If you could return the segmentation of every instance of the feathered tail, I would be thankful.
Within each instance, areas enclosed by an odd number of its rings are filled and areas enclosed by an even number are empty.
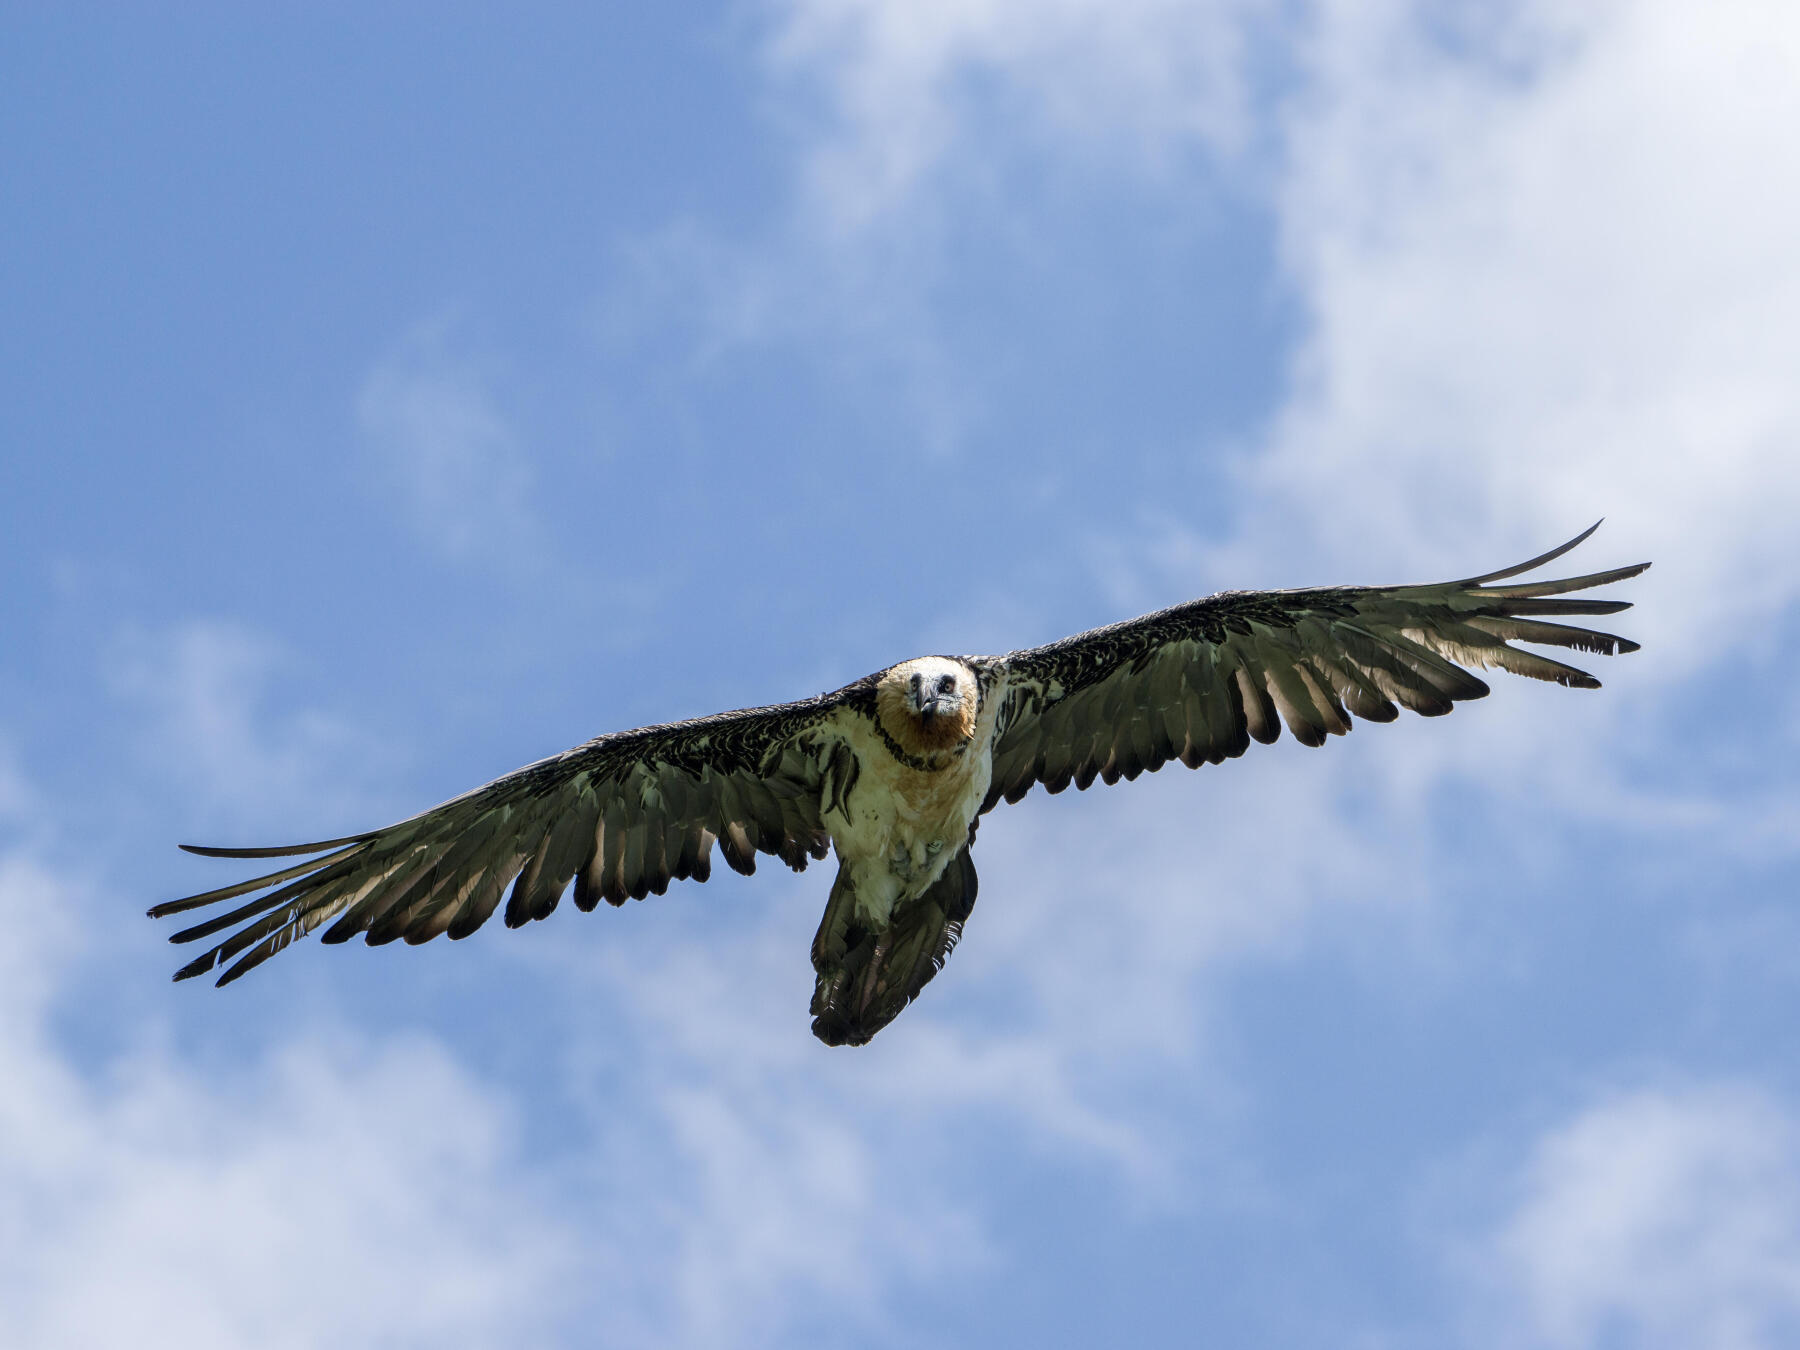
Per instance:
[[[841,865],[811,952],[817,976],[812,1005],[814,1035],[829,1045],[863,1045],[902,1011],[942,967],[955,946],[976,899],[979,881],[966,844],[924,895],[898,905],[884,930],[868,930],[857,918],[848,865]]]

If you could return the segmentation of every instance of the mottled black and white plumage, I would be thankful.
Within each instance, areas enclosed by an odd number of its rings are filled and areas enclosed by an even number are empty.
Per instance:
[[[579,910],[662,893],[672,880],[706,880],[715,844],[730,867],[747,875],[764,852],[799,870],[835,850],[840,864],[814,944],[813,1032],[829,1044],[864,1044],[922,990],[951,952],[977,895],[970,853],[980,815],[1043,784],[1050,793],[1133,777],[1176,759],[1191,767],[1241,755],[1252,741],[1275,741],[1283,723],[1307,746],[1348,731],[1352,717],[1389,722],[1401,706],[1432,716],[1489,691],[1465,666],[1493,667],[1574,687],[1599,687],[1588,673],[1509,644],[1516,641],[1613,655],[1637,645],[1613,635],[1546,621],[1551,616],[1613,614],[1626,602],[1561,596],[1638,575],[1648,563],[1558,581],[1497,585],[1567,553],[1593,530],[1523,565],[1442,585],[1227,592],[1002,657],[919,657],[812,699],[605,735],[382,830],[310,844],[258,849],[183,847],[209,857],[306,859],[265,876],[154,907],[152,918],[253,897],[173,936],[176,943],[227,935],[175,974],[181,980],[223,967],[222,986],[322,925],[327,944],[364,934],[369,944],[469,936],[501,905],[509,928],[550,915],[569,886]]]

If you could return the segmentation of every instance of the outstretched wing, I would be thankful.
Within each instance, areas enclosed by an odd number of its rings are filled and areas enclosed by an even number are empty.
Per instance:
[[[151,918],[183,912],[260,891],[266,893],[172,936],[178,944],[237,930],[177,972],[175,979],[191,978],[231,961],[216,983],[227,984],[328,920],[327,944],[366,932],[368,944],[464,937],[485,923],[511,883],[504,919],[510,928],[549,915],[573,879],[575,905],[584,910],[664,891],[672,879],[707,879],[714,842],[732,869],[750,874],[758,851],[779,857],[797,870],[829,852],[821,805],[843,800],[856,764],[834,727],[846,690],[819,698],[608,735],[521,769],[419,815],[374,832],[305,845],[246,849],[182,846],[206,857],[257,858],[321,855],[264,876],[151,908]]]
[[[1578,546],[1596,526],[1529,562],[1479,577],[1433,585],[1223,593],[1003,657],[1006,689],[998,721],[991,788],[982,810],[1021,799],[1037,782],[1053,793],[1152,771],[1176,757],[1190,767],[1241,755],[1251,739],[1267,743],[1278,738],[1283,719],[1298,741],[1313,746],[1349,729],[1352,715],[1374,721],[1394,720],[1399,704],[1425,715],[1447,714],[1455,701],[1486,696],[1489,686],[1462,666],[1490,666],[1572,687],[1598,688],[1598,681],[1584,671],[1508,644],[1519,641],[1611,654],[1635,650],[1638,644],[1610,634],[1545,621],[1546,616],[1610,614],[1630,607],[1627,602],[1558,596],[1636,576],[1648,563],[1568,579],[1513,585],[1489,585],[1535,569]]]

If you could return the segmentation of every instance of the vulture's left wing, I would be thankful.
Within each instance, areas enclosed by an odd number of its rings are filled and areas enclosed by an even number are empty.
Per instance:
[[[1494,667],[1572,687],[1597,688],[1599,682],[1582,670],[1508,644],[1519,641],[1611,654],[1637,649],[1627,638],[1547,621],[1546,616],[1610,614],[1630,607],[1627,602],[1561,596],[1638,575],[1648,563],[1563,580],[1493,585],[1554,560],[1585,540],[1598,524],[1567,543],[1525,563],[1480,577],[1433,585],[1223,593],[1003,657],[1005,692],[998,720],[991,787],[983,809],[1022,798],[1038,782],[1052,792],[1135,776],[1177,758],[1190,767],[1241,755],[1250,741],[1273,742],[1284,720],[1296,739],[1312,747],[1349,729],[1352,715],[1374,721],[1394,720],[1400,704],[1426,716],[1447,713],[1455,701],[1485,696],[1489,687],[1462,666]]]
[[[368,944],[467,936],[487,920],[510,884],[505,920],[510,928],[548,915],[573,880],[575,904],[583,910],[664,891],[672,879],[707,879],[714,842],[734,871],[753,872],[757,851],[777,856],[797,870],[827,855],[831,841],[820,820],[825,804],[842,799],[855,775],[854,759],[833,727],[846,693],[607,735],[515,772],[407,820],[374,832],[306,845],[247,849],[182,846],[198,854],[232,858],[312,857],[276,872],[150,909],[153,919],[260,892],[266,893],[172,936],[177,944],[237,930],[177,972],[176,979],[194,977],[230,961],[217,983],[226,984],[330,919],[322,940],[332,944],[365,932]]]

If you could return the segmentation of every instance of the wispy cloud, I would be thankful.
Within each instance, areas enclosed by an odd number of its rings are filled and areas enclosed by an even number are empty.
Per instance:
[[[1028,255],[1045,230],[1037,214],[1064,178],[1123,174],[1130,180],[1182,184],[1195,158],[1225,158],[1256,174],[1245,151],[1263,127],[1252,113],[1263,48],[1284,5],[1272,0],[1048,0],[850,0],[773,0],[760,6],[760,70],[792,147],[776,210],[744,232],[729,236],[691,218],[672,221],[620,250],[620,283],[602,327],[617,336],[676,322],[701,362],[742,347],[794,344],[830,366],[833,382],[867,387],[869,401],[888,401],[900,390],[917,440],[930,452],[947,452],[966,442],[990,412],[988,393],[941,340],[944,300],[966,285],[948,261],[956,241],[982,235]]]
[[[1666,681],[1714,662],[1798,596],[1800,545],[1787,525],[1800,505],[1800,395],[1790,374],[1800,361],[1800,289],[1788,243],[1800,227],[1800,177],[1782,131],[1800,117],[1800,90],[1788,75],[1800,53],[1800,21],[1759,4],[1653,0],[1635,5],[1512,5],[1475,44],[1456,46],[1413,5],[1326,4],[1308,42],[1308,88],[1291,121],[1280,217],[1286,258],[1313,321],[1272,439],[1244,463],[1245,523],[1239,551],[1338,561],[1376,554],[1383,571],[1437,570],[1452,558],[1520,556],[1606,513],[1608,557],[1656,556],[1655,603],[1632,615],[1634,633],[1656,643],[1655,680]]]
[[[1051,149],[1059,159],[1089,153],[1118,154],[1149,168],[1185,145],[1230,152],[1250,136],[1251,63],[1246,59],[1252,22],[1278,7],[1255,0],[1222,0],[1198,5],[1179,0],[981,0],[976,4],[953,0],[785,0],[771,7],[778,18],[769,55],[779,76],[818,88],[828,115],[804,157],[803,190],[828,237],[864,229],[899,211],[919,213],[935,175],[976,178],[1009,152]]]
[[[140,712],[139,749],[156,764],[156,778],[165,783],[179,783],[236,825],[247,812],[273,820],[298,808],[314,816],[321,801],[362,805],[357,779],[376,751],[373,739],[344,721],[315,709],[281,710],[272,691],[286,660],[278,645],[263,634],[239,624],[197,618],[156,631],[130,628],[113,642],[107,667],[115,694]]]
[[[383,356],[368,377],[358,399],[358,419],[387,489],[395,495],[410,526],[432,550],[455,561],[532,558],[537,537],[530,499],[534,476],[528,455],[495,398],[490,375],[476,361],[456,353],[447,321],[421,324]]]
[[[1653,558],[1656,570],[1617,592],[1638,607],[1610,624],[1646,646],[1642,656],[1588,662],[1610,687],[1603,698],[1573,697],[1498,676],[1493,707],[1370,767],[1380,780],[1418,800],[1447,774],[1531,785],[1566,808],[1752,847],[1786,814],[1786,802],[1714,799],[1673,775],[1631,785],[1630,747],[1646,721],[1691,718],[1702,680],[1741,685],[1744,663],[1777,664],[1783,614],[1800,598],[1800,544],[1789,524],[1800,511],[1799,287],[1787,242],[1800,227],[1800,180],[1780,129],[1800,117],[1800,93],[1785,72],[1800,55],[1800,23],[1755,4],[1649,0],[1640,4],[1501,6],[1465,32],[1412,4],[1325,4],[1296,29],[1299,85],[1282,111],[1282,155],[1271,193],[1285,268],[1306,321],[1284,401],[1236,453],[1231,533],[1203,536],[1172,516],[1158,541],[1131,538],[1123,589],[1167,594],[1169,577],[1245,585],[1427,580],[1481,571],[1530,556],[1604,514],[1607,527],[1564,566],[1582,570]]]
[[[1800,1330],[1800,1129],[1792,1112],[1763,1092],[1739,1086],[1705,1084],[1640,1090],[1601,1101],[1542,1133],[1520,1175],[1518,1204],[1493,1237],[1488,1251],[1500,1306],[1519,1312],[1517,1338],[1482,1336],[1481,1343],[1574,1347],[1604,1344],[1756,1350],[1791,1344]]]
[[[78,919],[92,911],[78,889],[41,860],[14,851],[0,857],[0,909],[9,933],[0,988],[0,1063],[7,1085],[0,1112],[0,1344],[19,1347],[440,1344],[470,1346],[541,1337],[563,1314],[574,1252],[555,1214],[533,1196],[506,1105],[428,1039],[328,1035],[291,1041],[254,1065],[207,1073],[145,1040],[126,1061],[81,1069],[60,1043],[51,1023],[63,975],[80,949]]]
[[[1633,616],[1636,633],[1658,643],[1657,681],[1704,669],[1724,643],[1757,643],[1760,623],[1796,597],[1792,519],[1800,505],[1800,396],[1788,374],[1800,361],[1800,288],[1787,254],[1800,222],[1800,181],[1782,134],[1800,115],[1800,95],[1786,73],[1800,56],[1800,24],[1757,3],[1518,4],[1457,24],[1413,4],[1328,4],[1278,16],[1263,4],[819,3],[794,0],[772,7],[771,71],[791,90],[814,90],[797,144],[792,233],[805,244],[758,240],[720,277],[757,275],[719,315],[792,315],[784,295],[819,297],[821,252],[853,286],[858,314],[885,315],[895,350],[930,340],[931,314],[916,303],[918,277],[932,270],[936,221],[1005,210],[968,186],[1020,154],[1069,172],[1087,146],[1106,146],[1112,168],[1185,147],[1217,156],[1246,141],[1279,149],[1222,177],[1268,199],[1307,336],[1293,357],[1289,397],[1240,455],[1237,540],[1205,551],[1208,574],[1327,577],[1353,563],[1396,579],[1482,559],[1519,558],[1606,514],[1608,551],[1658,558],[1657,606]],[[1256,53],[1278,33],[1295,83],[1284,100],[1254,98]],[[928,380],[939,406],[973,416],[980,397],[941,368]],[[1704,642],[1684,616],[1713,616]]]

